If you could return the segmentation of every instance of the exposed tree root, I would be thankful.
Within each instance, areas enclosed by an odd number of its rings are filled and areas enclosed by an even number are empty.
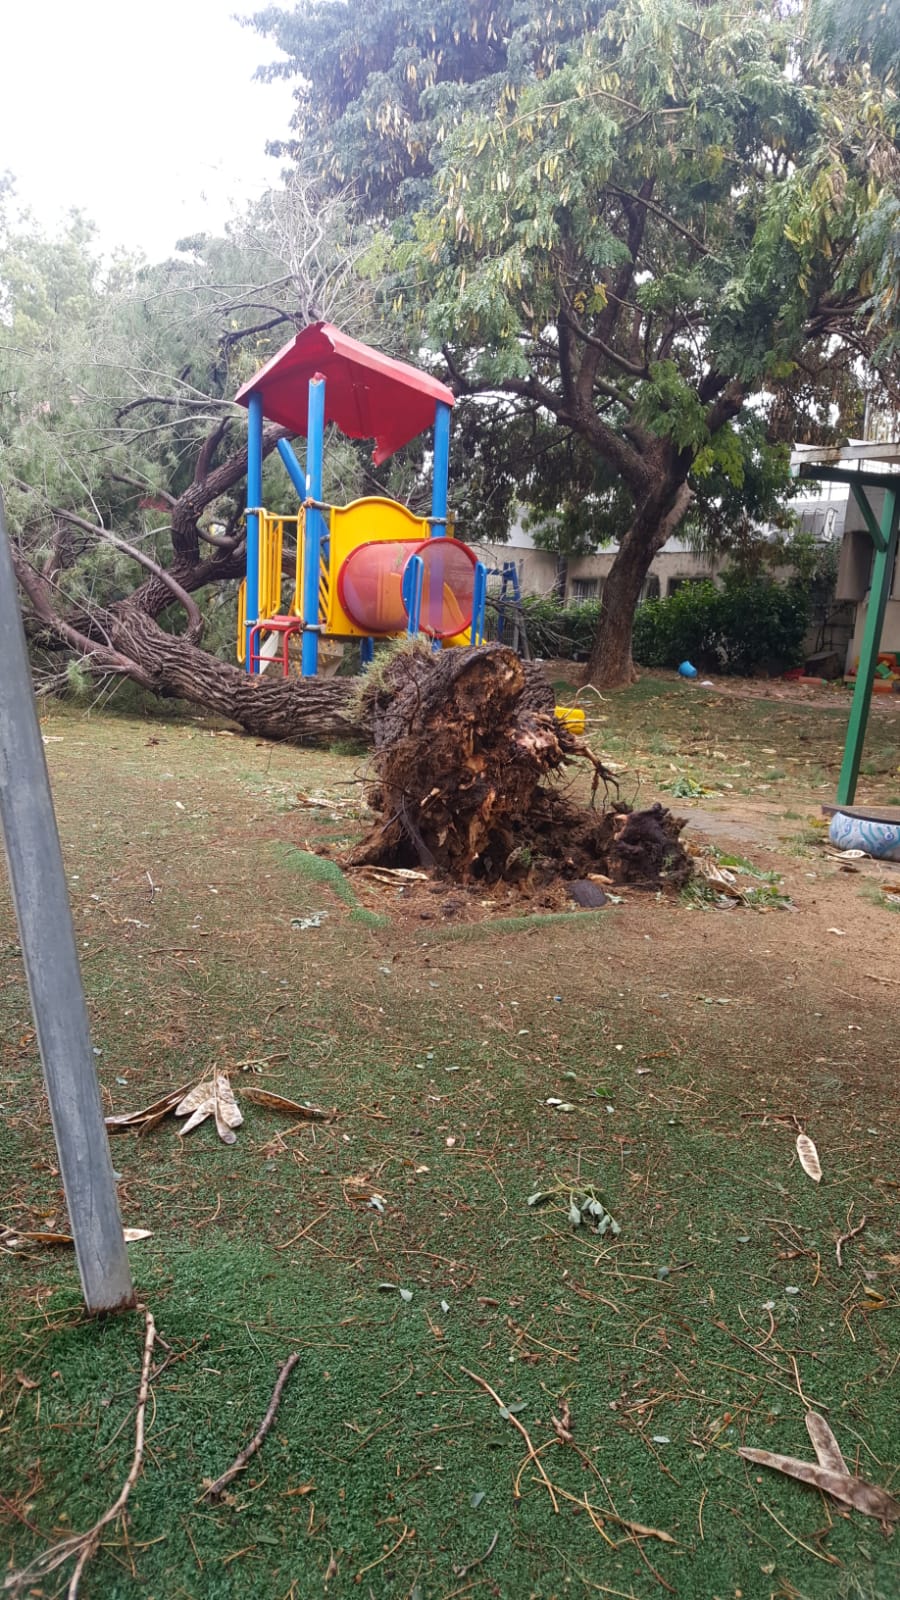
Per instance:
[[[574,804],[554,782],[566,766],[581,760],[593,766],[593,795],[602,783],[607,800],[616,780],[587,746],[554,718],[552,690],[504,646],[397,655],[363,709],[374,736],[376,781],[369,800],[381,819],[349,856],[349,866],[423,866],[458,882],[564,878],[577,879],[599,871],[617,883],[655,887],[686,882],[693,868],[679,838],[683,824],[660,805],[637,813],[617,800],[602,810]]]

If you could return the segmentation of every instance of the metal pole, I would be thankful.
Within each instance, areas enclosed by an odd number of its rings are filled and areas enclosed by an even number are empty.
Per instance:
[[[432,536],[439,537],[446,535],[447,525],[450,435],[451,409],[446,403],[438,402],[435,413],[432,498]]]
[[[88,1312],[97,1313],[132,1308],[135,1302],[93,1056],[64,871],[44,751],[36,711],[12,561],[0,502],[0,815],[13,898],[81,1284]]]
[[[314,505],[306,509],[303,560],[303,614],[304,628],[301,647],[301,673],[303,677],[316,676],[318,664],[318,633],[319,615],[319,593],[321,546],[323,534],[323,519],[321,511]],[[315,374],[309,384],[307,436],[307,495],[310,500],[320,503],[322,494],[325,406],[325,378],[320,374]]]
[[[260,523],[259,512],[262,502],[263,432],[263,397],[259,390],[249,396],[248,412],[247,507],[246,566],[246,596],[245,613],[247,628],[247,641],[246,660],[248,673],[258,672],[258,666],[252,663],[250,649],[250,630],[259,620],[259,567]]]
[[[861,651],[836,797],[837,805],[852,804],[855,796],[871,701],[871,695],[885,613],[897,551],[900,522],[900,500],[893,489],[885,488],[880,528],[863,487],[852,486],[875,545],[875,554]]]
[[[276,448],[283,463],[293,486],[297,492],[301,502],[306,498],[306,487],[303,469],[293,449],[287,440],[278,440]]]

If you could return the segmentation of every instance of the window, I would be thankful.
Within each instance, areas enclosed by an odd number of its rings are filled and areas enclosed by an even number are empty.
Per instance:
[[[643,596],[644,600],[660,599],[661,590],[659,576],[652,574],[648,576],[645,584]]]
[[[675,595],[682,586],[700,584],[708,581],[709,574],[701,574],[703,575],[670,577],[667,582],[667,596]]]
[[[598,596],[598,579],[574,579],[572,586],[572,600],[575,605],[595,600]]]

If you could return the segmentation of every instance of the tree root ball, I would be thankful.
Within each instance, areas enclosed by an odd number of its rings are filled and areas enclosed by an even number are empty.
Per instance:
[[[651,888],[685,883],[693,868],[679,837],[684,824],[659,804],[638,813],[617,801],[600,809],[576,804],[560,789],[564,769],[580,763],[592,768],[594,796],[602,782],[606,799],[616,781],[586,746],[553,716],[553,692],[538,670],[523,663],[512,650],[498,645],[431,652],[423,647],[399,652],[365,693],[364,718],[373,734],[375,779],[368,799],[380,819],[348,857],[347,865],[418,866],[460,883],[527,880],[536,884],[601,874],[616,883]]]

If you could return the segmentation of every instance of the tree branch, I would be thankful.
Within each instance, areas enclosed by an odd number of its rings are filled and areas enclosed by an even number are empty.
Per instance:
[[[200,483],[207,477],[217,450],[223,439],[229,427],[230,418],[226,415],[216,426],[206,439],[199,453],[193,477],[193,484]]]
[[[30,602],[36,617],[50,631],[87,659],[91,666],[104,671],[129,676],[144,687],[150,689],[154,687],[152,679],[131,659],[121,654],[111,646],[99,644],[71,625],[55,611],[49,600],[46,583],[25,560],[15,544],[11,544],[11,552],[17,580]]]
[[[649,377],[647,365],[639,365],[629,360],[583,326],[577,316],[564,290],[561,290],[565,304],[565,317],[571,328],[580,340],[600,352],[626,375],[638,379],[645,379]],[[625,405],[630,407],[632,403],[630,397],[607,385],[610,396],[619,399]]]
[[[635,194],[616,185],[610,184],[611,189],[625,199],[650,211],[682,236],[704,255],[718,261],[722,260],[687,228],[680,224],[647,196],[643,194]]]
[[[139,549],[102,528],[91,524],[78,515],[59,508],[53,508],[54,515],[100,539],[133,559],[148,570],[166,586],[185,609],[189,622],[184,636],[190,643],[198,644],[202,636],[204,625],[202,616],[196,603],[188,592],[158,563]]]

